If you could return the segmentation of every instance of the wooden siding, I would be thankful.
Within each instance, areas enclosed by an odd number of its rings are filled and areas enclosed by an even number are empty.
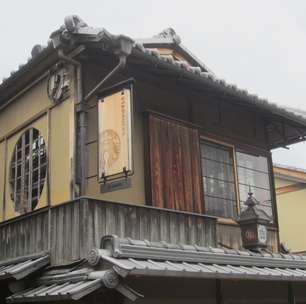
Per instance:
[[[94,247],[99,247],[102,235],[116,234],[120,237],[130,237],[136,239],[146,239],[150,241],[164,241],[174,243],[191,244],[195,243],[204,246],[216,246],[216,219],[201,215],[134,205],[130,205],[82,198],[75,201],[44,210],[36,214],[29,215],[0,225],[0,260],[6,259],[32,253],[49,250],[51,254],[52,264],[60,264],[86,257],[90,249]],[[50,231],[50,243],[48,246],[48,237]],[[50,223],[47,217],[50,216]]]
[[[36,253],[48,250],[48,210],[42,210],[38,212],[30,215],[23,216],[22,218],[14,220],[4,223],[0,225],[0,260]]]
[[[201,180],[200,150],[199,143],[199,135],[197,130],[178,123],[173,121],[158,117],[151,114],[149,116],[149,155],[150,175],[151,197],[148,199],[152,201],[153,206],[159,207],[200,213],[204,213],[203,197],[202,193]]]

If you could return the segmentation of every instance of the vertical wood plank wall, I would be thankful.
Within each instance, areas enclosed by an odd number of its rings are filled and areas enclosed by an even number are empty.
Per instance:
[[[201,169],[200,158],[199,135],[197,130],[167,119],[161,118],[149,113],[148,123],[149,139],[149,158],[150,174],[151,198],[147,198],[152,201],[153,206],[159,207],[200,213],[204,213],[204,208],[201,181]]]
[[[38,213],[26,216],[21,219],[17,219],[0,225],[0,261],[3,260],[25,255],[36,253],[48,250],[48,212],[44,210]]]
[[[72,202],[56,206],[22,218],[0,225],[0,261],[11,258],[28,254],[36,253],[47,250],[51,252],[52,264],[60,264],[86,257],[90,249],[94,247],[99,247],[102,236],[112,234],[122,237],[130,237],[136,239],[146,239],[150,241],[164,241],[174,243],[191,244],[195,243],[202,246],[216,246],[216,220],[207,216],[141,206],[116,203],[82,198]],[[51,229],[50,233],[51,237],[50,248],[48,248],[48,213],[50,209]]]

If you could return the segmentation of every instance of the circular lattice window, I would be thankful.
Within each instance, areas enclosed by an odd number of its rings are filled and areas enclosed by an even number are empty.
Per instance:
[[[23,133],[16,144],[13,152],[10,169],[10,174],[11,196],[15,206],[15,211],[19,213],[26,213],[36,208],[40,196],[46,179],[47,163],[46,147],[44,139],[38,130],[34,128],[30,128]]]

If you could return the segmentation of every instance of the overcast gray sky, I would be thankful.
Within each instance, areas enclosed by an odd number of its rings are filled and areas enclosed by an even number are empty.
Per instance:
[[[302,0],[265,0],[249,1],[243,0],[219,1],[203,0],[149,1],[139,0],[121,1],[87,0],[61,1],[57,0],[47,1],[30,0],[24,1],[10,0],[2,3],[0,14],[1,42],[0,77],[7,77],[11,71],[17,69],[18,65],[25,62],[29,56],[33,45],[46,43],[51,32],[61,25],[66,15],[77,14],[90,25],[97,27],[103,27],[115,34],[125,34],[135,38],[151,37],[171,25],[181,37],[183,43],[209,67],[220,78],[276,103],[306,110],[306,3]],[[281,149],[273,154],[275,162],[299,167],[306,168],[306,142],[291,147],[289,151]]]

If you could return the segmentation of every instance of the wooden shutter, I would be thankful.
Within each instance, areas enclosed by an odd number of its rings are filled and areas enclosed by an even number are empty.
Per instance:
[[[199,142],[199,135],[197,130],[184,125],[175,121],[166,119],[150,114],[149,117],[149,152],[150,180],[149,184],[150,190],[150,194],[153,206],[159,207],[201,213],[204,211],[201,181],[200,149]]]

